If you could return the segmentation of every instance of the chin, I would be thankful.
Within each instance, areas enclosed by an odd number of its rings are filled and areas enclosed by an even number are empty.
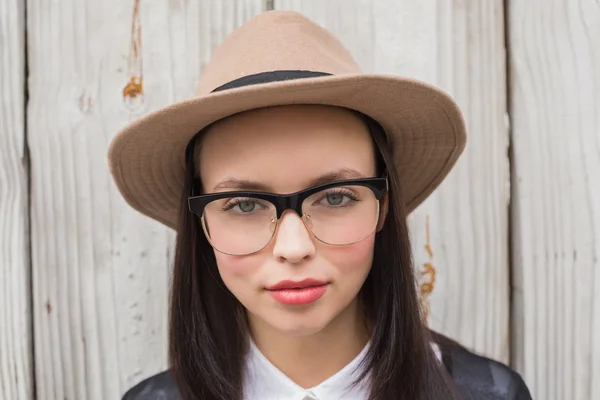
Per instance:
[[[286,336],[293,337],[300,337],[313,335],[321,331],[326,328],[333,318],[328,316],[329,313],[324,313],[323,310],[295,310],[279,310],[264,317],[263,320],[275,330]]]
[[[289,337],[306,337],[314,335],[322,331],[326,326],[320,325],[308,324],[304,325],[294,324],[286,325],[276,324],[271,324],[272,327],[282,335]]]

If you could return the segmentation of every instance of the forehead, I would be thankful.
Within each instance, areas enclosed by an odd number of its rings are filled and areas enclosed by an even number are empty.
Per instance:
[[[270,187],[276,192],[287,193],[305,188],[307,183],[320,176],[345,169],[352,169],[365,176],[375,176],[375,151],[368,129],[360,117],[350,111],[332,107],[318,106],[303,106],[295,105],[256,110],[233,116],[214,125],[204,136],[197,152],[200,175],[205,191],[211,192],[213,187],[224,180],[233,179],[255,181]]]

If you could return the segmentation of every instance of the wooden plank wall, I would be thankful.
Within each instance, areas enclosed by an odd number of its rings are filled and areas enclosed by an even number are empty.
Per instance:
[[[481,353],[513,365],[522,372],[536,399],[600,399],[600,382],[592,378],[600,373],[600,295],[593,291],[600,286],[598,251],[600,244],[600,12],[596,1],[486,0],[335,0],[230,0],[149,2],[135,1],[27,1],[27,22],[24,1],[4,0],[0,10],[0,399],[118,399],[129,386],[166,368],[167,298],[174,233],[134,212],[119,196],[107,171],[106,150],[115,131],[135,117],[192,95],[200,72],[215,46],[232,30],[261,11],[274,8],[299,10],[334,32],[354,54],[365,71],[408,75],[439,85],[453,95],[464,109],[470,141],[460,162],[441,187],[410,217],[418,270],[431,264],[437,274],[428,313],[431,326]],[[505,12],[509,28],[505,35]]]
[[[6,0],[0,2],[0,399],[29,399],[33,396],[31,311],[30,302],[30,267],[28,253],[28,201],[27,156],[25,132],[25,8],[20,0]]]
[[[600,202],[600,4],[593,0],[512,0],[509,7],[511,96],[513,193],[512,232],[514,249],[513,264],[515,286],[513,360],[539,399],[600,399]]]

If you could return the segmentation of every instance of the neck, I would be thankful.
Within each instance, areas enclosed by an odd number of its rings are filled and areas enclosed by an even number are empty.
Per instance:
[[[328,325],[319,332],[306,336],[289,336],[277,331],[262,321],[258,321],[256,317],[249,315],[250,332],[256,345],[267,359],[295,383],[304,388],[309,388],[317,385],[335,374],[353,360],[365,347],[369,339],[369,332],[363,316],[358,307],[356,299]]]

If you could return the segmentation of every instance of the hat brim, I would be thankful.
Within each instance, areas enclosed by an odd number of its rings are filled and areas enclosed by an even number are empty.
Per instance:
[[[464,120],[457,105],[451,97],[436,87],[416,80],[393,76],[366,74],[354,74],[292,80],[252,85],[218,92],[180,102],[148,114],[132,122],[119,131],[111,143],[108,154],[110,171],[119,190],[127,203],[143,214],[176,230],[185,172],[185,149],[190,139],[206,126],[221,119],[244,111],[271,106],[299,104],[315,104],[336,106],[356,110],[376,120],[385,130],[391,145],[407,212],[412,212],[442,182],[454,165],[466,145],[466,132]]]

